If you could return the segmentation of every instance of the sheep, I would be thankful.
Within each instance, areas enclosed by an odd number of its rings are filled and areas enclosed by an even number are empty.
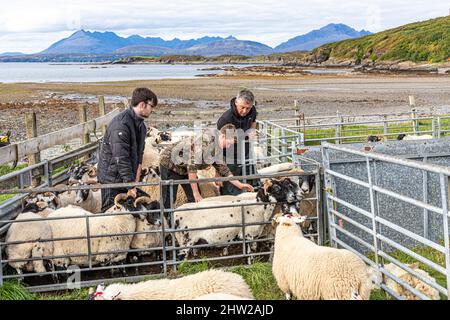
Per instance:
[[[433,139],[433,136],[431,135],[426,134],[424,135],[412,135],[400,134],[397,136],[397,140],[411,141],[414,140],[424,140]]]
[[[292,185],[290,179],[284,181],[270,180],[266,181],[264,187],[259,190],[258,193],[245,193],[235,196],[222,196],[205,199],[197,203],[188,203],[179,207],[179,209],[193,209],[188,211],[175,211],[175,228],[179,230],[190,228],[210,227],[208,229],[177,232],[175,234],[176,239],[181,246],[192,246],[201,242],[213,245],[232,241],[236,238],[244,239],[241,226],[216,229],[212,229],[214,225],[232,225],[242,223],[242,210],[243,210],[246,224],[269,221],[274,212],[278,202],[287,202],[282,204],[283,213],[296,213],[296,194],[295,185]],[[245,239],[250,240],[256,239],[261,236],[264,229],[264,225],[252,225],[245,228]],[[209,208],[215,206],[225,205],[223,204],[250,204],[246,206],[229,207],[225,209],[221,208]],[[184,255],[186,260],[191,250],[186,248],[180,250],[179,254]],[[260,205],[251,205],[257,202],[267,202],[270,204]]]
[[[239,296],[223,293],[210,293],[212,294],[207,294],[196,298],[192,300],[254,300],[254,298],[245,297]]]
[[[49,220],[48,222],[52,230],[53,238],[84,237],[80,239],[54,241],[54,256],[66,256],[63,258],[54,258],[53,262],[55,266],[64,267],[74,264],[81,266],[85,266],[89,265],[88,249],[86,241],[87,234],[86,217],[89,217],[89,222],[90,236],[94,236],[132,233],[138,230],[146,230],[147,221],[152,222],[151,215],[133,214],[133,211],[137,211],[136,206],[140,202],[145,202],[151,208],[155,208],[156,202],[151,202],[148,197],[134,199],[124,194],[118,194],[114,200],[115,205],[106,211],[106,213],[113,213],[109,215],[97,217],[93,214],[79,207],[71,206],[59,209],[49,215],[48,218],[65,218],[67,219]],[[99,255],[92,255],[92,265],[99,265],[112,264],[124,260],[134,238],[134,235],[118,235],[116,236],[91,238],[90,245],[92,253],[105,252],[113,252]],[[127,211],[131,214],[119,215],[112,215],[115,213],[122,213]],[[71,255],[78,255],[83,253],[87,256],[75,257],[68,257]],[[79,216],[80,218],[69,219],[70,216]]]
[[[26,197],[23,201],[23,212],[31,212],[36,213],[43,218],[46,218],[49,214],[55,210],[60,207],[60,202],[58,197],[54,193],[50,192],[46,192],[42,193],[32,193]]]
[[[151,199],[160,199],[160,185],[149,185],[147,186],[141,186],[142,191],[148,194]],[[188,202],[187,197],[182,187],[180,185],[177,190],[177,194],[175,196],[174,203],[174,207],[176,208]],[[143,182],[150,183],[160,183],[160,178],[156,171],[152,169],[150,169],[143,178]]]
[[[370,268],[355,254],[347,250],[328,247],[322,247],[303,237],[301,229],[297,224],[305,220],[294,217],[281,216],[275,219],[276,226],[275,246],[272,269],[275,278],[279,287],[286,295],[288,299],[293,295],[299,300],[336,299],[342,300],[359,299],[368,300],[372,288]]]
[[[284,163],[276,164],[268,167],[257,170],[258,174],[263,175],[273,174],[276,173],[284,171],[288,171],[294,168],[294,164],[292,163],[286,162]]]
[[[60,193],[58,196],[60,203],[59,207],[66,207],[70,205],[78,206],[92,213],[100,213],[102,204],[101,191],[97,189],[80,189],[76,190],[71,190]],[[71,186],[83,186],[89,184],[81,182],[82,183],[77,183],[69,185]]]
[[[199,183],[199,190],[202,197],[205,198],[215,197],[220,195],[219,189],[215,183],[213,182],[208,182],[204,183]],[[212,165],[209,169],[199,170],[197,172],[198,179],[205,179],[214,178],[218,175],[216,175],[216,170]]]
[[[383,137],[384,136],[378,135],[369,135],[367,141],[370,142],[378,142],[382,141]]]
[[[396,265],[392,263],[390,263],[384,266],[385,270],[404,281],[412,287],[421,292],[428,297],[433,300],[440,300],[439,291],[431,286],[420,280],[405,270]],[[419,298],[400,284],[388,277],[386,277],[386,286],[391,289],[399,295],[408,300],[419,300]],[[436,280],[432,277],[425,271],[419,268],[418,263],[406,265],[412,269],[423,277],[430,280],[431,282],[436,283]]]
[[[144,152],[143,156],[142,165],[142,169],[150,170],[149,169],[159,170],[160,162],[160,154],[159,149],[155,146],[154,146],[152,141],[148,137],[145,142]]]
[[[33,220],[35,221],[17,222],[13,222],[6,235],[6,242],[29,241],[25,243],[15,244],[8,244],[5,251],[9,260],[14,260],[34,258],[44,258],[52,255],[53,249],[53,242],[49,241],[39,241],[42,240],[52,240],[52,230],[46,221],[42,220],[41,216],[35,213],[30,212],[26,212],[18,215],[15,221],[28,220]],[[35,260],[31,261],[27,261],[9,262],[8,264],[16,270],[19,275],[24,271],[41,273],[46,271],[44,260]]]
[[[250,288],[243,278],[237,274],[213,269],[175,279],[167,279],[151,280],[133,284],[112,284],[105,288],[97,288],[97,292],[90,297],[92,300],[190,300],[214,293],[226,294],[251,299],[253,298]]]

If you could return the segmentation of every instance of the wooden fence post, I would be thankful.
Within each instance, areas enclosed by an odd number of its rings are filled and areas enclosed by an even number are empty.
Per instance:
[[[415,97],[411,95],[410,97],[409,95],[409,102],[411,110],[411,114],[413,129],[415,135],[417,135],[419,132],[419,123],[418,123],[416,110]]]
[[[26,115],[25,119],[27,135],[27,138],[30,139],[37,137],[37,120],[36,113],[32,112],[27,114]],[[28,165],[30,166],[40,162],[40,152],[36,152],[38,153],[28,155]],[[40,177],[38,169],[37,172],[33,172],[32,175],[32,187],[36,187],[40,185],[41,180]]]
[[[105,103],[104,96],[100,96],[98,97],[99,101],[99,117],[104,116],[106,113],[106,108]],[[106,132],[106,127],[104,124],[101,128],[102,134],[104,136]]]
[[[79,116],[80,124],[87,122],[87,109],[86,105],[82,105],[80,106],[79,107]],[[90,137],[89,133],[84,133],[81,138],[82,140],[82,144],[84,145],[89,143],[90,141]]]

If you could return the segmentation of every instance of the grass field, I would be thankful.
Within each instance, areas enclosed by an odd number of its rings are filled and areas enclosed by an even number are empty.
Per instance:
[[[278,287],[272,273],[271,264],[263,262],[257,261],[251,265],[244,265],[225,268],[229,271],[236,273],[242,276],[249,285],[256,300],[284,300],[284,295]],[[88,292],[88,288],[83,288],[70,291],[43,293],[31,293],[27,291],[26,287],[14,281],[7,281],[3,287],[0,287],[0,300],[81,300],[86,299]],[[211,265],[204,256],[203,261],[196,263],[183,262],[179,266],[177,276],[192,274],[210,269]],[[445,267],[445,256],[441,253],[433,249],[426,247],[409,248],[415,252],[439,265]],[[446,287],[446,277],[423,263],[419,263],[419,268],[429,273],[441,286]],[[400,251],[394,251],[390,255],[401,262],[410,264],[418,261]],[[394,298],[380,289],[374,289],[371,294],[370,300],[390,300]],[[370,260],[374,260],[374,255],[369,255]],[[154,279],[154,276],[150,276],[146,279]],[[441,295],[441,299],[446,299],[446,296]]]

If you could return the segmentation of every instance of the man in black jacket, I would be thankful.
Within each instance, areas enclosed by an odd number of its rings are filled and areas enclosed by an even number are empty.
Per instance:
[[[97,172],[98,180],[101,184],[112,183],[124,183],[139,182],[147,129],[144,123],[144,119],[148,118],[154,107],[156,107],[158,102],[157,97],[152,91],[147,88],[136,88],[132,95],[131,106],[113,118],[106,131],[101,147]],[[102,213],[114,204],[114,198],[117,194],[125,192],[135,198],[138,190],[134,187],[124,189],[120,188],[116,189],[101,189],[102,203]]]
[[[229,163],[230,157],[227,155],[227,163],[230,170],[234,176],[239,176],[243,175],[243,166],[245,165],[245,171],[246,175],[253,174],[257,174],[254,165],[246,165],[242,163],[242,151],[245,147],[244,157],[246,161],[249,159],[249,146],[248,137],[254,135],[256,130],[256,120],[257,114],[254,95],[251,91],[244,89],[239,92],[237,96],[230,101],[230,108],[222,114],[217,123],[217,128],[220,130],[225,124],[233,124],[237,129],[241,129],[241,133],[247,133],[246,137],[240,136],[238,134],[238,142],[230,147],[235,149],[233,151],[233,159],[231,159],[233,163]],[[235,195],[244,192],[228,182],[223,182],[221,189],[221,195]],[[227,149],[225,153],[230,154],[231,150]],[[251,184],[255,183],[252,181],[246,181]],[[252,130],[254,132],[249,134]],[[245,144],[243,148],[242,144]]]

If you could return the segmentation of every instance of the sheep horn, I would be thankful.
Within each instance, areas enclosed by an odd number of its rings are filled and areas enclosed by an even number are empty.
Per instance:
[[[147,196],[143,196],[139,197],[135,200],[134,205],[136,208],[139,203],[144,202],[146,204],[148,204],[152,202],[151,198]]]
[[[84,184],[94,184],[98,183],[97,177],[91,177],[85,181],[84,180]]]
[[[89,168],[87,174],[88,172],[88,176],[91,177],[96,177],[96,168],[93,166]]]
[[[118,208],[123,208],[123,207],[120,203],[119,205],[119,201],[124,200],[126,200],[128,196],[126,193],[121,193],[119,194],[114,198],[114,202],[115,206],[120,207]]]
[[[54,201],[57,208],[59,208],[61,204],[60,200],[58,196],[54,196],[56,197],[52,200]]]
[[[68,181],[69,186],[76,184],[80,183],[79,182],[78,180],[71,177],[69,179],[69,183]]]

